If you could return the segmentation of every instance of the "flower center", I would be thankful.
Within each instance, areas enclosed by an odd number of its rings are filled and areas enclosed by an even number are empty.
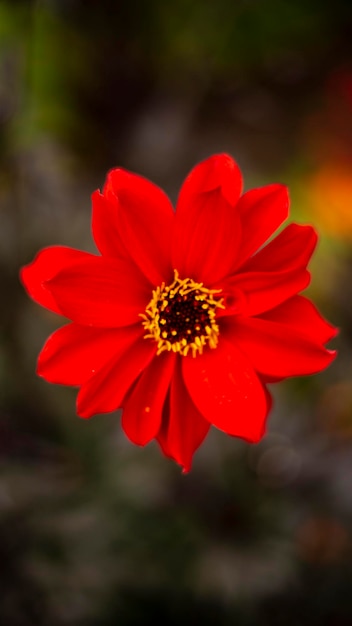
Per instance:
[[[209,289],[189,278],[180,279],[177,270],[174,270],[174,280],[169,286],[164,283],[153,291],[153,296],[146,308],[145,313],[141,314],[143,326],[147,332],[144,338],[150,338],[156,340],[158,346],[157,355],[166,350],[176,352],[185,357],[190,351],[193,357],[202,353],[205,346],[216,348],[218,342],[219,328],[216,322],[216,310],[224,307],[222,298],[215,298],[221,290]]]

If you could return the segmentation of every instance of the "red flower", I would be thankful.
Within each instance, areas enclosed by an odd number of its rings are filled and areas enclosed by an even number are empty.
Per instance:
[[[318,239],[312,226],[290,224],[274,239],[262,247],[287,217],[289,203],[287,189],[278,183],[249,191],[241,196],[242,178],[237,164],[228,155],[216,155],[197,165],[182,186],[175,213],[166,195],[149,181],[121,169],[109,172],[102,195],[98,190],[93,195],[93,234],[100,256],[60,246],[43,249],[31,264],[22,269],[21,278],[30,296],[43,306],[72,320],[48,339],[39,357],[37,372],[49,382],[78,386],[77,413],[84,418],[122,408],[122,426],[127,436],[136,444],[143,445],[156,438],[165,454],[189,471],[193,454],[213,425],[231,435],[256,443],[263,435],[271,400],[265,384],[291,376],[316,373],[326,367],[336,355],[323,345],[336,334],[335,329],[322,318],[312,303],[298,293],[307,287],[310,277],[306,267]]]

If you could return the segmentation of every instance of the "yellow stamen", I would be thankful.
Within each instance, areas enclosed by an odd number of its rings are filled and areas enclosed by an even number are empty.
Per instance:
[[[204,287],[203,283],[197,282],[190,278],[180,279],[178,271],[174,269],[174,280],[169,286],[163,283],[153,291],[152,298],[146,308],[145,313],[140,314],[143,320],[142,324],[146,331],[145,338],[156,340],[158,355],[165,351],[171,351],[186,357],[190,350],[193,357],[202,354],[204,347],[215,349],[218,343],[219,328],[216,318],[217,308],[224,308],[223,299],[218,295],[221,291]]]

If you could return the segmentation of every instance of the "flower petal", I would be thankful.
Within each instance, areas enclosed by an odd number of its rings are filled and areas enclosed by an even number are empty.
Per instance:
[[[242,184],[242,180],[239,168],[233,160],[226,155],[218,155],[204,161],[194,168],[185,181],[181,189],[176,210],[175,230],[172,254],[173,267],[177,269],[182,277],[191,277],[197,280],[205,282],[207,286],[229,274],[235,266],[241,235],[240,218],[235,206],[239,196]]]
[[[121,169],[114,169],[108,175],[106,184],[104,188],[104,195],[115,194],[118,200],[118,206],[117,217],[119,234],[127,251],[136,264],[154,286],[160,285],[164,280],[168,281],[172,275],[172,270],[170,256],[170,244],[174,221],[174,212],[170,201],[166,195],[161,189],[144,178]]]
[[[264,187],[251,190],[247,192],[242,196],[237,204],[237,209],[240,214],[242,225],[243,234],[241,247],[238,260],[238,267],[263,245],[288,216],[289,202],[288,190],[284,185],[278,184],[273,184]]]
[[[37,374],[52,383],[70,385],[81,385],[89,379],[107,363],[113,358],[118,360],[130,346],[133,343],[143,336],[143,328],[139,325],[118,329],[109,329],[93,328],[76,324],[66,324],[51,335],[45,344],[38,358]]]
[[[114,328],[133,324],[140,321],[139,314],[143,312],[151,296],[150,288],[144,277],[135,266],[126,260],[101,257],[93,257],[83,262],[74,264],[64,269],[45,284],[55,299],[61,312],[72,321],[83,325]]]
[[[317,243],[317,235],[314,229],[308,225],[300,225],[293,223],[288,226],[268,244],[246,262],[241,268],[241,272],[258,271],[287,271],[306,267],[315,248]]]
[[[238,274],[224,281],[222,285],[222,296],[224,297],[225,309],[221,310],[219,317],[241,313],[247,316],[251,316],[258,315],[275,307],[307,287],[310,281],[310,274],[305,268],[286,272],[250,272]]]
[[[231,435],[243,438],[252,442],[258,442],[264,434],[265,422],[268,411],[268,404],[266,394],[263,386],[245,355],[238,350],[235,345],[221,337],[217,349],[207,350],[196,358],[188,357],[183,358],[183,374],[186,386],[194,403],[205,419],[218,428]]]
[[[75,263],[97,258],[96,256],[82,251],[63,246],[51,246],[40,251],[31,263],[23,267],[20,271],[20,278],[30,297],[42,306],[58,314],[62,314],[56,302],[51,293],[46,286],[46,282],[63,269]]]
[[[164,411],[162,426],[158,435],[157,439],[165,455],[173,459],[182,466],[185,472],[188,472],[191,468],[193,454],[203,441],[209,431],[210,425],[202,416],[193,403],[185,386],[182,376],[180,359],[178,359],[176,365],[169,395],[169,404]]]
[[[194,196],[200,193],[213,191],[220,188],[223,196],[231,206],[235,206],[242,190],[242,177],[240,169],[232,157],[226,154],[216,154],[204,160],[193,168],[185,180],[181,188],[177,204],[177,211],[183,213],[184,211],[188,212]]]
[[[128,438],[134,443],[138,445],[144,446],[157,435],[161,425],[163,408],[171,380],[174,369],[176,354],[164,353],[153,359],[150,364],[143,372],[125,401],[123,406],[122,425],[124,431]]]
[[[233,317],[230,324],[222,329],[227,338],[231,337],[232,341],[249,359],[255,370],[265,375],[283,377],[305,375],[319,372],[330,364],[334,358],[336,353],[318,345],[304,334],[286,325],[257,318],[251,318]]]
[[[313,342],[321,344],[326,343],[337,335],[338,330],[323,318],[313,303],[308,299],[303,296],[294,296],[277,307],[261,315],[261,319],[280,323],[288,326],[288,333],[291,329],[307,335]]]
[[[97,189],[92,195],[92,231],[95,242],[98,249],[103,256],[109,257],[128,258],[128,254],[121,238],[118,225],[118,207],[119,205],[117,197],[111,193],[107,196],[102,195]]]
[[[77,414],[84,418],[88,418],[98,413],[105,413],[114,411],[123,405],[124,398],[137,378],[150,363],[154,356],[156,351],[156,343],[151,341],[138,340],[133,342],[123,355],[116,359],[114,357],[90,378],[87,382],[83,384],[77,397]],[[124,329],[128,331],[131,329]]]

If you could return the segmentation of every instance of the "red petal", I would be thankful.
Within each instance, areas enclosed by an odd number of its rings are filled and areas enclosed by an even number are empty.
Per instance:
[[[235,266],[241,235],[241,228],[239,215],[235,207],[241,189],[242,181],[239,168],[231,158],[225,155],[218,155],[203,162],[194,168],[187,178],[181,189],[176,211],[175,231],[172,255],[173,267],[177,269],[182,277],[190,277],[204,282],[209,285],[229,274]]]
[[[220,188],[223,196],[231,206],[235,206],[242,190],[242,176],[239,168],[235,161],[227,154],[218,154],[210,157],[204,160],[193,168],[185,180],[181,188],[177,204],[177,211],[182,213],[184,210],[187,212],[194,196],[200,193],[212,191]]]
[[[96,245],[101,254],[108,257],[128,258],[128,254],[121,238],[118,227],[118,202],[117,197],[113,194],[106,196],[102,195],[99,191],[95,191],[92,195],[92,231]]]
[[[283,324],[288,326],[288,333],[292,330],[297,331],[306,335],[315,343],[324,344],[337,335],[338,330],[323,318],[312,302],[303,296],[294,296],[277,307],[261,315],[262,319]]]
[[[92,328],[75,324],[69,324],[64,326],[51,335],[45,344],[38,358],[37,373],[49,382],[68,385],[81,385],[113,358],[119,359],[129,347],[133,343],[143,336],[143,329],[139,324],[127,328],[117,329],[108,329]]]
[[[49,280],[61,270],[75,263],[89,259],[96,259],[94,255],[74,249],[62,246],[54,246],[43,249],[39,252],[31,263],[21,269],[20,273],[20,277],[23,284],[31,298],[43,306],[56,313],[62,314],[56,302],[51,293],[47,288],[45,283]]]
[[[132,385],[138,377],[149,364],[154,356],[156,351],[156,343],[152,341],[140,340],[136,340],[129,348],[126,352],[117,359],[113,358],[105,365],[84,384],[83,384],[77,397],[77,412],[81,417],[88,418],[98,413],[105,413],[113,411],[122,406],[125,397]]]
[[[257,318],[241,318],[231,318],[232,323],[225,326],[223,331],[243,353],[247,355],[255,370],[265,375],[283,377],[312,374],[320,371],[329,365],[334,358],[336,353],[328,350],[318,345],[304,334],[285,325]]]
[[[236,275],[222,282],[222,286],[226,309],[222,310],[219,317],[241,313],[247,316],[251,316],[258,315],[275,307],[307,287],[310,281],[310,275],[308,271],[304,269],[300,269],[287,272],[250,272]]]
[[[264,434],[265,422],[268,411],[268,406],[266,394],[262,384],[253,369],[248,359],[231,343],[221,338],[216,349],[210,349],[195,358],[189,357],[183,357],[183,374],[187,388],[196,406],[203,416],[213,425],[231,435],[243,438],[252,442],[258,442]]]
[[[153,359],[150,364],[144,371],[124,403],[122,419],[122,426],[127,436],[133,443],[143,446],[145,445],[156,436],[160,428],[163,408],[171,380],[174,369],[175,359],[175,354],[164,353]]]
[[[138,269],[129,262],[122,259],[108,259],[104,257],[93,257],[84,262],[75,264],[58,273],[55,277],[45,284],[57,302],[60,309],[64,315],[78,324],[102,327],[116,327],[134,324],[140,321],[139,314],[143,312],[151,296],[151,292],[145,279]]]
[[[170,244],[174,221],[174,211],[169,199],[161,189],[144,178],[121,169],[114,169],[109,173],[103,195],[114,192],[118,199],[118,231],[123,243],[131,257],[154,286],[160,285],[164,280],[168,281],[172,276],[172,270],[170,258]]]
[[[289,225],[269,243],[242,266],[241,272],[258,271],[287,271],[305,267],[308,263],[317,243],[317,234],[311,226],[307,225],[299,225],[293,223]]]
[[[241,218],[243,235],[241,248],[239,253],[238,266],[242,263],[261,247],[278,228],[288,216],[289,202],[288,191],[285,186],[278,184],[273,184],[246,192],[240,199],[237,205]]]
[[[193,454],[203,441],[209,431],[210,425],[202,416],[194,405],[189,395],[182,378],[180,360],[178,359],[170,389],[169,405],[164,412],[163,421],[162,426],[158,435],[157,439],[165,455],[173,459],[182,466],[185,472],[190,471]]]

